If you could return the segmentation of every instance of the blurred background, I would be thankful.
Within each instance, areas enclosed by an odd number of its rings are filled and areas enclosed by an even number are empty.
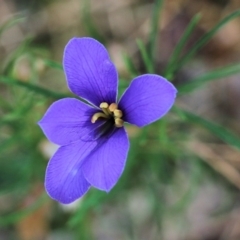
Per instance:
[[[171,240],[240,240],[240,232],[240,106],[240,11],[233,15],[228,15],[240,8],[240,0],[119,0],[0,0],[0,240]],[[72,95],[67,88],[61,64],[64,46],[74,36],[91,36],[105,44],[119,72],[120,79],[119,92],[122,93],[134,76],[151,71],[166,77],[180,90],[175,106],[169,114],[159,121],[143,129],[132,126],[126,126],[131,140],[131,145],[126,168],[120,180],[109,194],[92,189],[81,199],[69,205],[62,205],[50,199],[46,194],[44,188],[44,178],[47,162],[56,150],[56,146],[47,141],[37,124],[50,104],[55,100]],[[213,34],[208,34],[222,19],[226,19]],[[196,50],[186,62],[184,57],[188,55],[195,46]],[[179,44],[181,40],[185,36],[185,44]]]

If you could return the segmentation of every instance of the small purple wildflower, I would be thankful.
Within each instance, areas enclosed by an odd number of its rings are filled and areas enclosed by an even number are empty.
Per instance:
[[[160,76],[152,74],[147,74],[139,76],[133,80],[117,104],[118,75],[114,65],[111,61],[106,48],[99,42],[91,38],[72,38],[65,48],[63,60],[63,65],[69,89],[75,94],[88,101],[91,105],[86,104],[74,98],[68,98],[62,99],[53,103],[39,122],[39,124],[48,139],[54,143],[61,146],[50,160],[46,170],[45,185],[47,191],[50,197],[62,203],[71,203],[85,194],[91,186],[107,192],[111,190],[120,177],[124,169],[129,148],[129,142],[127,134],[122,123],[127,122],[142,127],[153,122],[162,117],[169,111],[174,102],[177,92],[174,86],[168,81]]]

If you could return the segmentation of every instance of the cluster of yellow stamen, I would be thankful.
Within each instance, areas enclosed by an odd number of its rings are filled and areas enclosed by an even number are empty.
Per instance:
[[[112,117],[114,118],[115,126],[118,127],[122,127],[124,122],[121,118],[123,114],[122,115],[122,111],[118,109],[118,107],[116,103],[109,104],[105,102],[104,102],[100,104],[100,108],[102,109],[102,112],[95,113],[92,117],[91,120],[92,123],[94,123],[100,118],[104,118],[108,119]]]

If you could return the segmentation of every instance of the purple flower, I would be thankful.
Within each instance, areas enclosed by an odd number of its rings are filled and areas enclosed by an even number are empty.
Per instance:
[[[82,196],[86,193],[91,186],[107,192],[111,190],[118,180],[124,169],[129,148],[129,142],[127,134],[123,126],[125,122],[142,127],[155,121],[165,115],[173,105],[177,92],[174,86],[161,76],[150,74],[141,75],[132,80],[130,85],[118,102],[117,101],[118,74],[114,65],[111,61],[107,51],[103,45],[97,41],[91,38],[74,38],[70,40],[65,49],[63,60],[63,64],[69,89],[75,94],[88,101],[91,105],[82,102],[74,98],[68,98],[62,99],[53,103],[39,122],[39,124],[48,139],[54,143],[61,146],[50,160],[46,171],[45,184],[46,190],[50,197],[62,203],[70,203]]]

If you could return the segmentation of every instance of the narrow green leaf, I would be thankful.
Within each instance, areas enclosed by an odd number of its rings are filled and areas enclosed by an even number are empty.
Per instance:
[[[83,5],[81,13],[81,19],[85,29],[88,33],[88,35],[93,37],[94,38],[98,40],[102,43],[104,44],[105,43],[105,39],[101,33],[100,35],[100,33],[95,25],[92,20],[91,14],[91,1],[85,0],[84,0],[82,4]]]
[[[180,111],[182,116],[183,114],[184,116],[185,121],[189,122],[193,124],[196,124],[206,129],[213,134],[219,138],[226,143],[239,149],[240,149],[240,138],[233,133],[229,130],[220,125],[217,124],[211,121],[205,119],[199,116],[189,112],[176,107],[174,107],[173,110],[175,110],[177,109],[176,113],[179,114]]]
[[[69,97],[70,95],[65,94],[52,91],[46,89],[27,82],[23,82],[19,80],[7,77],[1,76],[0,77],[0,83],[4,83],[5,84],[18,86],[22,87],[39,94],[43,95],[47,97],[51,97],[55,99],[60,99],[65,97]]]
[[[153,65],[149,57],[145,46],[142,40],[138,39],[137,38],[136,42],[140,51],[141,56],[143,60],[145,67],[147,71],[147,72],[152,73],[154,72]]]
[[[15,62],[21,55],[26,53],[28,51],[28,47],[33,39],[33,37],[31,36],[26,36],[25,38],[16,49],[9,54],[5,60],[1,67],[3,74],[5,74],[9,73],[13,69]]]
[[[44,64],[45,62],[46,66],[56,69],[63,70],[63,68],[62,64],[59,63],[48,59],[44,59]]]
[[[25,17],[22,17],[18,16],[16,17],[15,17],[5,22],[0,28],[0,36],[8,29],[16,25],[17,24],[25,21]]]
[[[238,10],[234,12],[226,17],[222,20],[214,27],[208,32],[202,36],[199,40],[179,62],[175,65],[174,72],[178,70],[184,66],[202,47],[206,45],[216,32],[220,30],[225,25],[232,20],[240,16],[240,10]]]
[[[234,64],[236,65],[231,65],[221,68],[216,69],[210,72],[197,77],[189,82],[181,85],[181,86],[178,87],[178,94],[180,95],[188,93],[193,91],[204,85],[206,83],[215,80],[219,80],[225,77],[236,74],[240,72],[240,64]]]
[[[131,58],[125,53],[122,54],[123,60],[127,69],[133,78],[134,77],[138,75],[138,72],[134,65],[134,64]]]
[[[178,63],[181,52],[184,47],[189,39],[192,33],[196,27],[202,15],[198,14],[194,16],[188,25],[186,29],[180,39],[178,43],[174,49],[169,61],[169,62],[166,68],[164,76],[168,79],[172,79],[173,69],[176,63]]]
[[[157,42],[159,38],[158,33],[159,35],[158,27],[159,29],[159,21],[161,13],[161,10],[164,0],[156,0],[154,5],[153,6],[153,12],[151,24],[151,29],[149,37],[149,47],[150,49],[149,54],[152,67],[154,64],[155,56],[156,52],[156,48]]]

